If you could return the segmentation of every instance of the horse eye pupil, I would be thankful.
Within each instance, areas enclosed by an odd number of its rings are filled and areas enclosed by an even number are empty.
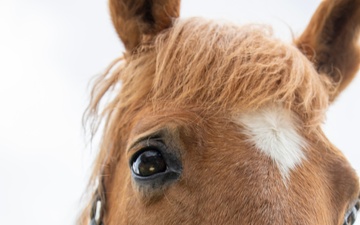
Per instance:
[[[158,150],[148,150],[143,152],[139,155],[137,157],[133,162],[132,167],[133,172],[137,175],[144,177],[150,176],[158,173],[166,171],[167,166],[164,159]]]

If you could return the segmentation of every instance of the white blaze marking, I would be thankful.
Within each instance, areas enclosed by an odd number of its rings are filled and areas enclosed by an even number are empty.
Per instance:
[[[295,120],[293,117],[291,112],[281,107],[271,107],[259,110],[255,112],[245,114],[238,116],[238,121],[245,127],[244,134],[248,136],[253,144],[260,150],[274,160],[277,165],[284,180],[288,180],[290,172],[298,165],[300,165],[305,156],[303,150],[306,144],[305,140],[298,133],[295,124]]]

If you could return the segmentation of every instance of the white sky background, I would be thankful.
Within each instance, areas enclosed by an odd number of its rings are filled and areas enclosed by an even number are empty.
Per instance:
[[[108,64],[122,53],[123,48],[112,27],[108,13],[106,0],[97,1],[79,0],[0,0],[0,159],[0,218],[1,224],[59,225],[72,224],[79,210],[80,198],[85,186],[91,159],[94,154],[85,144],[85,140],[81,125],[81,118],[87,104],[89,91],[87,87],[89,79],[103,71]],[[296,36],[304,29],[320,0],[254,0],[250,1],[228,0],[219,1],[209,0],[182,0],[182,17],[203,16],[210,18],[223,18],[237,23],[260,22],[274,25],[276,36],[286,40],[291,38],[289,26]],[[329,110],[327,123],[324,127],[329,139],[344,152],[360,174],[360,131],[360,77],[358,77]]]

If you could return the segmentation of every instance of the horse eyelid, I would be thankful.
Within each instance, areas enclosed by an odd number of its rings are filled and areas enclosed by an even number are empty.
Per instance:
[[[147,135],[143,137],[138,138],[127,150],[128,153],[131,149],[133,149],[134,148],[141,143],[145,141],[146,141],[146,146],[149,146],[150,145],[150,141],[153,140],[158,141],[162,143],[163,143],[161,136],[158,134],[150,134],[152,135]]]

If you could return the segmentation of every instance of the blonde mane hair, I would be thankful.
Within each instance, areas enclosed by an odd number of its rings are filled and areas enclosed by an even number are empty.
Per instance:
[[[134,54],[128,54],[123,58],[117,61],[121,64],[109,75],[109,71],[96,82],[92,95],[92,99],[89,109],[91,113],[96,113],[100,102],[105,93],[113,92],[113,98],[101,114],[105,116],[113,115],[114,110],[137,108],[149,102],[154,106],[154,110],[164,107],[178,107],[182,108],[187,105],[194,105],[206,111],[217,109],[218,111],[239,112],[246,110],[255,110],[265,105],[274,103],[281,104],[297,113],[307,127],[317,126],[323,119],[324,111],[328,106],[329,87],[333,87],[325,76],[319,76],[307,58],[294,46],[283,43],[273,37],[271,28],[266,26],[254,25],[241,26],[205,20],[200,18],[193,18],[184,20],[177,20],[172,28],[166,30],[157,36],[154,41],[139,47]],[[115,87],[121,83],[121,90]],[[121,116],[117,121],[123,120]]]

